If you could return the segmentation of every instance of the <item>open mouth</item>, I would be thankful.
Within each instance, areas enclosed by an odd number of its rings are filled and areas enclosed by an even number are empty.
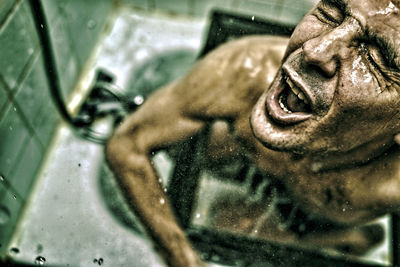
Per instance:
[[[266,106],[268,113],[272,119],[276,122],[280,124],[286,125],[290,125],[298,123],[306,120],[312,116],[311,111],[312,111],[310,101],[304,90],[294,83],[292,79],[285,73],[282,73],[282,76],[278,84],[272,87],[266,102]]]
[[[279,96],[278,99],[279,104],[282,109],[289,114],[295,112],[304,112],[309,113],[311,110],[308,100],[304,94],[300,89],[300,88],[295,85],[288,76],[285,76],[284,79],[285,84],[284,85],[285,87]]]

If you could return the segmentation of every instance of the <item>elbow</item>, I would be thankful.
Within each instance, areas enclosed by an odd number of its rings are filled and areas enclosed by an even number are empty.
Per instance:
[[[120,136],[114,135],[107,141],[107,142],[105,146],[105,155],[107,164],[112,168],[110,169],[115,169],[122,164],[123,164],[123,158],[126,157],[126,146],[124,149],[124,138]]]
[[[107,142],[105,146],[105,155],[107,163],[111,169],[115,171],[119,171],[126,168],[131,165],[132,165],[132,161],[136,162],[143,157],[146,157],[147,153],[145,147],[141,141],[139,141],[143,139],[138,132],[134,134],[122,131],[118,131],[118,129],[111,137]]]

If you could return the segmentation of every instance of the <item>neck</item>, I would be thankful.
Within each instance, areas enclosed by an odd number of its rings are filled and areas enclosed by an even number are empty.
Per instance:
[[[343,152],[337,152],[322,154],[311,155],[309,158],[310,160],[310,171],[317,173],[339,169],[346,169],[351,168],[357,166],[364,165],[370,162],[378,159],[384,154],[393,148],[395,143],[392,136],[383,138],[379,138],[368,143],[359,146],[349,151]]]

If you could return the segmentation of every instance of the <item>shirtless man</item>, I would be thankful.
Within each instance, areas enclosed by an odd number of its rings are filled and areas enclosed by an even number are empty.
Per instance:
[[[288,187],[293,197],[306,211],[336,222],[348,224],[363,223],[389,212],[397,212],[400,207],[400,169],[398,148],[400,125],[400,2],[396,0],[323,0],[301,21],[290,39],[282,60],[282,48],[286,40],[263,37],[249,37],[223,45],[198,62],[186,76],[159,90],[137,111],[129,116],[116,131],[106,147],[107,158],[132,208],[139,216],[160,253],[170,266],[198,266],[202,264],[175,220],[150,159],[151,152],[192,136],[206,125],[218,121],[226,121],[229,126],[229,133],[260,169],[277,177]],[[278,70],[274,67],[282,61]]]

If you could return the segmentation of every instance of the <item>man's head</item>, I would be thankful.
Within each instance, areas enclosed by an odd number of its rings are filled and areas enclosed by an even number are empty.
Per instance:
[[[323,0],[307,14],[297,27],[291,38],[280,70],[271,86],[260,98],[253,111],[251,122],[255,136],[268,147],[285,151],[313,152],[326,151],[347,151],[366,143],[395,136],[400,130],[400,1],[378,0]]]

